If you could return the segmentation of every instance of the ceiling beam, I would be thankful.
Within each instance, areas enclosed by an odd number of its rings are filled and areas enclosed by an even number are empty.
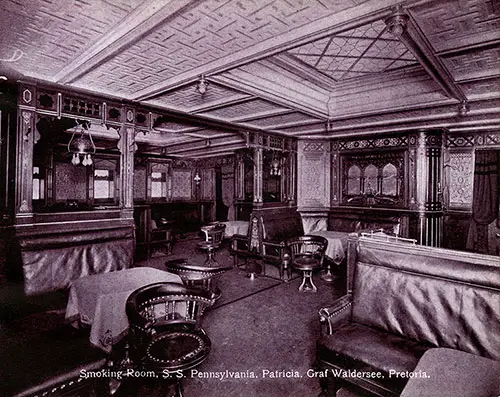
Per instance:
[[[437,56],[435,56],[430,45],[414,20],[409,14],[403,11],[402,7],[399,5],[394,8],[393,15],[386,19],[389,32],[399,39],[415,57],[429,75],[443,90],[448,97],[453,98],[461,102],[468,100],[460,88],[454,81],[451,74]]]
[[[284,53],[275,55],[267,60],[279,67],[299,76],[327,90],[331,90],[336,83],[336,80],[335,80],[311,66],[300,60],[296,57],[288,53],[284,52]]]

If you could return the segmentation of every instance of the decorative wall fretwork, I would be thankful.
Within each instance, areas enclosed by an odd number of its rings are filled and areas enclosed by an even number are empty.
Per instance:
[[[261,147],[264,149],[269,149],[285,151],[297,151],[297,140],[294,138],[290,138],[272,134],[270,133],[263,133],[251,131],[245,131],[246,143],[247,147]]]
[[[198,167],[209,168],[220,167],[228,165],[231,165],[235,164],[235,156],[233,155],[228,155],[224,156],[213,157],[202,159],[197,161],[197,165]]]
[[[65,113],[81,116],[95,117],[98,118],[102,117],[102,103],[84,98],[81,98],[68,95],[63,95],[62,106],[62,111]]]
[[[397,137],[377,138],[362,139],[345,141],[339,141],[338,150],[342,151],[355,150],[365,149],[384,148],[403,148],[407,147],[409,143],[407,136],[401,136]]]
[[[311,141],[313,142],[306,142],[303,147],[303,151],[306,152],[321,151],[321,152],[325,150],[325,143],[323,142],[317,142]]]
[[[472,204],[473,182],[473,152],[455,152],[449,154],[449,164],[445,164],[445,168],[449,168],[449,202],[450,208],[457,208],[470,207]]]
[[[467,134],[459,135],[455,135],[449,134],[446,139],[446,146],[450,148],[459,147],[487,147],[500,146],[500,132],[497,133],[493,132],[486,132],[482,133]]]
[[[473,147],[474,145],[474,135],[470,134],[472,135],[448,135],[446,141],[446,146],[449,147]]]

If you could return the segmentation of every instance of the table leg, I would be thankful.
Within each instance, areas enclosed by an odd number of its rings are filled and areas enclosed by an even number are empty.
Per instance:
[[[332,273],[332,261],[329,260],[325,260],[326,264],[320,275],[321,279],[326,282],[332,282],[336,280],[337,276]],[[337,257],[333,262],[336,266],[339,266],[341,261],[339,261]]]

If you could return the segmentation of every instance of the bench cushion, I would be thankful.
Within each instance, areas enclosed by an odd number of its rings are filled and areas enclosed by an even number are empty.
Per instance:
[[[1,360],[0,369],[0,379],[2,379],[2,389],[8,396],[19,395],[30,395],[42,385],[48,385],[54,387],[72,380],[76,381],[81,380],[80,370],[90,370],[97,371],[105,365],[106,357],[103,351],[90,346],[88,330],[78,330],[64,323],[64,314],[59,312],[46,312],[30,316],[8,326],[1,331],[0,356],[8,359]]]
[[[402,390],[408,379],[389,375],[389,371],[393,370],[400,372],[413,370],[424,352],[433,346],[388,333],[382,330],[356,323],[349,323],[339,328],[331,335],[322,336],[317,343],[317,357],[320,362],[347,369],[371,372],[381,372],[383,378],[373,379],[378,383],[391,390]],[[363,378],[368,381],[371,379]]]

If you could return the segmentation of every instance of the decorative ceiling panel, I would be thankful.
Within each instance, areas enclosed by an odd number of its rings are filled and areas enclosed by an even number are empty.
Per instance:
[[[367,0],[299,0],[295,1],[283,0],[208,0],[195,4],[190,10],[175,17],[123,51],[120,55],[109,60],[85,75],[77,82],[78,86],[92,87],[97,90],[104,89],[126,96],[182,73],[189,69],[193,69],[276,36],[284,34],[301,26],[336,12],[362,3]]]
[[[487,48],[485,49],[477,50],[443,58],[443,60],[456,81],[471,79],[478,79],[487,77],[500,75],[500,53],[498,48]]]
[[[439,52],[474,45],[486,41],[500,40],[500,6],[498,0],[441,0],[419,6],[412,9],[412,15],[435,50]]]
[[[369,74],[384,72],[417,63],[414,57],[402,43],[387,32],[386,24],[379,20],[374,22],[299,47],[288,51],[288,54],[294,56],[310,66],[338,81]]]
[[[215,83],[209,83],[207,90],[202,96],[197,89],[197,84],[191,84],[174,91],[169,92],[161,96],[155,98],[150,102],[170,107],[186,110],[194,110],[197,108],[209,106],[211,104],[223,102],[225,100],[236,100],[245,98],[250,96],[239,91],[231,89]]]
[[[219,109],[215,109],[201,114],[213,117],[221,118],[226,120],[237,119],[242,119],[250,116],[255,115],[266,112],[286,110],[286,108],[279,106],[267,101],[259,99],[253,100],[231,106],[224,107]]]
[[[259,127],[270,127],[283,125],[295,123],[312,122],[319,120],[299,112],[292,113],[270,117],[253,120],[245,121],[246,124],[248,124]]]
[[[0,35],[0,48],[1,58],[8,58],[13,54],[17,54],[22,57],[15,65],[18,71],[25,74],[49,78],[54,75],[68,63],[99,39],[124,18],[144,0],[116,0],[112,1],[96,0],[91,2],[78,0],[34,0],[28,1],[2,0],[1,4]]]

